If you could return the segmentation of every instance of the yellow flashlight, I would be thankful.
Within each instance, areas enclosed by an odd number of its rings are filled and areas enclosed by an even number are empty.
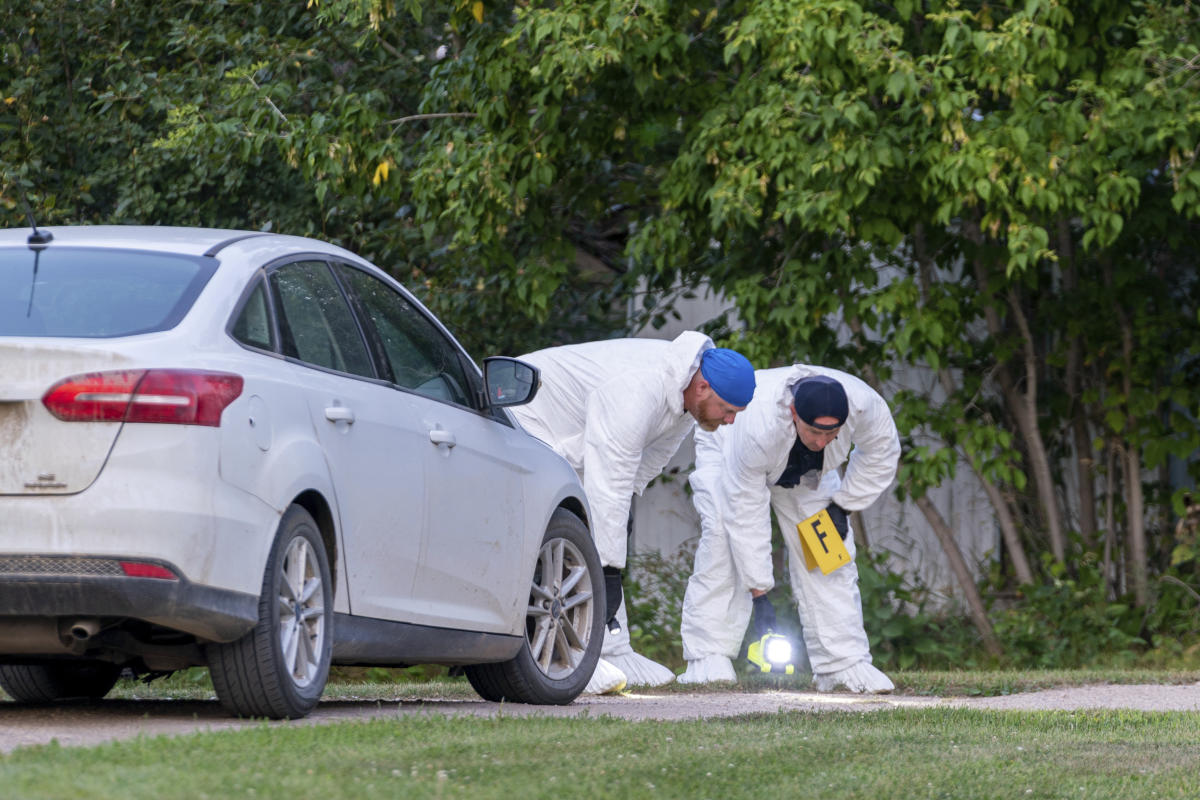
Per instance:
[[[763,673],[794,674],[794,667],[792,661],[794,649],[790,640],[783,635],[772,633],[767,633],[757,641],[750,644],[748,648],[747,659]]]

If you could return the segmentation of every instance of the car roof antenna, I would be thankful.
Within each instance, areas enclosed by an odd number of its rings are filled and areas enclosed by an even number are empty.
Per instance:
[[[53,237],[52,233],[48,231],[39,231],[36,225],[28,198],[23,192],[27,215],[32,231],[26,242],[35,255],[29,301],[27,307],[27,319],[31,316],[41,251],[46,248]]]
[[[37,227],[27,195],[22,192],[28,218],[32,232],[27,239],[27,243],[32,250],[38,252],[46,247],[53,238],[52,232],[46,231],[39,231]]]

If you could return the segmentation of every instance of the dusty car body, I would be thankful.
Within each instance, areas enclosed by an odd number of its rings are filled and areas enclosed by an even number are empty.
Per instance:
[[[599,564],[588,532],[586,498],[570,465],[515,424],[504,406],[527,401],[536,390],[536,370],[510,359],[486,360],[481,371],[442,324],[387,273],[347,250],[317,240],[259,232],[156,227],[87,226],[0,230],[0,686],[18,700],[36,703],[105,695],[124,669],[147,675],[198,665],[208,667],[219,699],[235,715],[302,717],[317,703],[331,664],[396,666],[435,663],[461,667],[484,698],[567,703],[582,690],[598,659],[603,598]]]

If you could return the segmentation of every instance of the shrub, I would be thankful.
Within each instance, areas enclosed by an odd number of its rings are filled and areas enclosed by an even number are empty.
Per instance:
[[[689,539],[673,554],[666,556],[656,552],[630,554],[624,582],[625,598],[631,644],[636,652],[674,669],[682,668],[683,664],[680,628],[683,600],[688,579],[692,572],[697,539]]]
[[[930,610],[935,598],[926,588],[911,586],[903,575],[888,570],[886,552],[868,552],[860,550],[857,559],[865,625],[874,663],[882,669],[950,669],[976,665],[983,656],[978,644],[978,636],[970,622],[950,609],[935,612]]]

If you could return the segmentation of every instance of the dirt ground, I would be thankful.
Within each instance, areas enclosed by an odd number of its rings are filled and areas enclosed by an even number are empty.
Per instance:
[[[873,711],[904,707],[957,707],[1004,710],[1045,710],[1126,709],[1146,711],[1200,711],[1200,683],[1185,685],[1106,685],[1047,690],[999,697],[953,698],[906,695],[866,696],[849,694],[782,691],[744,692],[733,690],[689,693],[644,691],[611,696],[582,696],[569,706],[555,707],[489,703],[471,700],[325,701],[305,720],[268,723],[272,725],[314,725],[352,720],[393,719],[416,714],[582,717],[610,716],[631,720],[681,720],[797,710],[812,711]],[[259,721],[229,718],[216,701],[170,701],[108,700],[85,706],[33,707],[0,700],[0,752],[57,741],[61,746],[86,746],[139,736],[178,735],[202,731],[231,730],[263,724]]]

